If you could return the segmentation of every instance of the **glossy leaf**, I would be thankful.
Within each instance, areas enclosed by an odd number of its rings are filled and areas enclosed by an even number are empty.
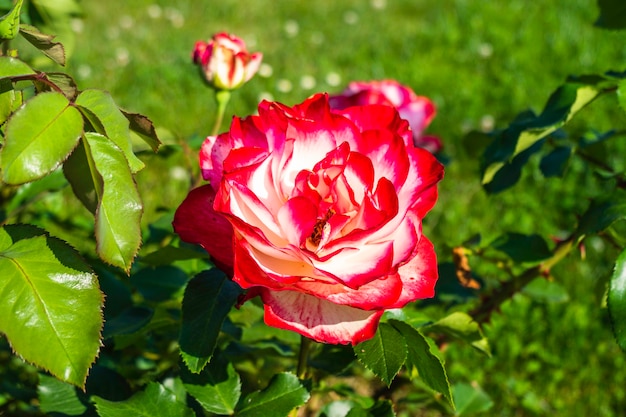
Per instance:
[[[14,112],[21,106],[23,97],[22,93],[17,91],[13,90],[11,82],[5,79],[0,81],[0,124],[4,124],[12,114]],[[6,84],[8,89],[5,92],[2,87]]]
[[[614,335],[617,342],[622,350],[626,351],[626,249],[618,256],[613,273],[611,277],[608,295],[608,308]]]
[[[0,331],[6,335],[14,350],[26,360],[50,372],[58,378],[78,386],[83,386],[90,366],[94,361],[99,350],[103,299],[96,277],[73,249],[63,241],[49,236],[43,230],[30,226],[5,226],[0,231],[0,267],[3,277],[0,281]],[[41,343],[32,341],[46,341]]]
[[[134,395],[129,399],[125,401],[109,401],[97,396],[93,397],[96,407],[97,412],[100,417],[153,417],[157,416],[180,417],[191,417],[196,414],[183,403],[178,401],[174,393],[158,383],[150,382],[144,390]]]
[[[600,14],[595,23],[596,26],[608,29],[626,29],[626,3],[621,0],[598,0],[597,4],[600,10]]]
[[[57,168],[67,157],[77,144],[83,127],[83,121],[81,115],[61,93],[50,92],[37,95],[26,103],[7,121],[5,144],[2,150],[0,164],[2,172],[3,181],[10,184],[20,184],[32,181],[42,177]]]
[[[572,151],[571,147],[564,146],[557,147],[541,159],[540,165],[540,169],[545,178],[554,177],[562,177],[565,172]]]
[[[52,413],[62,413],[63,415],[76,416],[82,415],[88,408],[78,397],[75,387],[50,376],[39,374],[39,384],[37,387],[38,396],[41,410],[47,414]]]
[[[218,269],[214,268],[197,275],[189,281],[185,290],[182,307],[182,327],[179,341],[182,358],[189,369],[196,373],[200,372],[211,358],[224,320],[242,292],[241,288]]]
[[[354,350],[358,358],[364,366],[370,370],[389,386],[397,374],[407,358],[407,344],[403,336],[393,327],[389,324],[385,323],[381,323],[374,337],[355,346]]]
[[[463,383],[453,385],[452,390],[453,396],[456,406],[456,412],[455,416],[468,416],[473,415],[476,413],[487,411],[493,406],[493,402],[489,396],[478,386],[474,386]]]
[[[22,24],[19,28],[21,35],[30,43],[38,49],[45,55],[58,64],[64,66],[66,62],[65,48],[60,42],[53,42],[55,36],[42,33],[35,27],[28,25]]]
[[[0,59],[0,78],[20,76],[27,75],[31,75],[36,74],[34,70],[24,62],[16,58],[2,56]]]
[[[484,152],[481,165],[482,177],[482,182],[485,186],[492,182],[501,169],[511,163],[516,156],[536,145],[543,139],[554,132],[570,120],[575,114],[601,94],[602,90],[592,83],[570,81],[557,89],[551,96],[541,114],[537,116],[528,112],[519,115],[508,128],[497,134],[492,143]]]
[[[626,217],[626,193],[619,190],[608,196],[597,198],[592,201],[588,209],[583,215],[579,221],[578,227],[576,231],[576,236],[581,236],[599,233],[609,227],[613,222]]]
[[[264,390],[254,392],[245,397],[238,405],[235,416],[239,417],[285,417],[293,409],[302,405],[308,401],[310,394],[295,375],[288,373],[281,373],[274,376],[268,385]]]
[[[95,188],[98,198],[98,208],[96,214],[96,235],[98,255],[106,262],[119,267],[128,272],[141,243],[140,223],[143,207],[137,188],[124,155],[118,147],[104,136],[88,131],[85,136],[88,153],[93,160],[95,171],[91,171],[92,178],[102,178],[102,189]]]
[[[414,367],[418,372],[420,377],[426,385],[435,391],[440,393],[453,405],[449,382],[447,376],[442,360],[432,351],[437,347],[429,344],[425,336],[408,324],[397,320],[390,320],[389,323],[401,333],[405,340],[408,350],[406,365],[409,369]]]
[[[183,373],[182,378],[184,386],[189,394],[195,398],[206,411],[217,414],[223,414],[232,415],[241,395],[241,383],[240,378],[231,363],[216,357],[203,370],[200,374],[194,374],[187,372],[183,369]]]
[[[110,94],[101,90],[92,89],[81,92],[76,100],[76,104],[82,110],[87,109],[82,113],[90,122],[95,131],[107,137],[121,149],[133,173],[137,172],[145,166],[143,162],[134,154],[130,137],[129,122],[115,103]]]
[[[524,262],[537,262],[551,257],[552,253],[543,238],[539,235],[535,234],[531,235],[527,235],[516,233],[508,233],[495,240],[492,244],[493,247],[505,253],[514,261],[519,263]]]
[[[15,38],[19,30],[20,14],[23,0],[17,0],[17,1],[9,12],[0,18],[0,39],[5,40],[11,40]]]
[[[455,312],[447,316],[428,326],[428,330],[436,333],[440,332],[462,340],[470,344],[475,348],[484,353],[490,356],[490,350],[488,342],[478,324],[468,314],[461,312]]]

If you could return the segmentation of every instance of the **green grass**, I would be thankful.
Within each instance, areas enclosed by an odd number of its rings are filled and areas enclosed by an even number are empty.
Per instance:
[[[439,112],[428,132],[442,137],[449,161],[438,204],[426,220],[425,232],[435,243],[441,260],[451,259],[449,249],[479,232],[487,242],[506,231],[558,236],[573,228],[588,199],[604,191],[579,162],[571,166],[565,179],[543,179],[537,170],[538,160],[532,159],[519,184],[501,195],[488,196],[481,190],[477,159],[483,145],[464,142],[465,133],[491,121],[495,127],[505,127],[518,113],[529,108],[539,112],[550,94],[570,74],[599,73],[612,69],[623,70],[626,66],[626,32],[608,32],[592,26],[597,14],[594,0],[555,0],[550,2],[442,0],[433,3],[412,0],[360,1],[319,0],[315,2],[256,0],[117,2],[83,0],[85,19],[67,70],[77,78],[80,88],[106,88],[123,108],[149,115],[169,142],[181,142],[209,134],[215,111],[213,92],[204,85],[189,57],[195,41],[225,30],[244,37],[252,51],[262,51],[272,75],[258,76],[234,95],[227,117],[253,113],[261,96],[269,94],[276,100],[292,105],[317,91],[338,92],[351,80],[393,78],[434,99]],[[561,415],[574,416],[612,416],[626,407],[624,355],[613,342],[605,310],[600,308],[605,279],[616,251],[588,243],[589,260],[582,262],[572,256],[553,274],[570,292],[570,301],[562,304],[543,304],[516,295],[485,329],[495,351],[492,359],[480,356],[466,346],[452,344],[445,352],[451,382],[478,382],[496,403],[488,415],[509,416]],[[156,219],[159,207],[175,208],[185,195],[188,179],[175,174],[191,162],[176,154],[173,158],[147,157],[149,168],[137,177],[146,203],[146,222]],[[601,130],[624,125],[624,116],[608,98],[580,115],[571,132],[576,135],[591,127]],[[608,144],[611,165],[624,168],[626,144]],[[302,76],[314,77],[314,89],[301,85]],[[373,4],[387,4],[380,10]]]

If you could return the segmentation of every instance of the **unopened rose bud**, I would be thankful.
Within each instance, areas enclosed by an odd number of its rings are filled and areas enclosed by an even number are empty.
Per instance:
[[[196,42],[193,53],[193,59],[194,63],[200,66],[203,72],[205,78],[210,85],[219,90],[232,90],[238,88],[253,77],[258,70],[261,63],[262,57],[262,53],[249,53],[243,40],[235,36],[224,33],[218,33],[207,42],[200,41]]]

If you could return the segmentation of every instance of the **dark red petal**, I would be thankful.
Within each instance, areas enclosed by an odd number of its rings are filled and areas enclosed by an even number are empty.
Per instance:
[[[233,229],[229,221],[221,214],[214,211],[213,204],[215,197],[215,192],[211,186],[205,185],[191,191],[183,202],[178,208],[174,216],[173,225],[175,231],[183,241],[201,245],[211,256],[215,264],[231,277],[233,273],[234,258],[233,251]]]

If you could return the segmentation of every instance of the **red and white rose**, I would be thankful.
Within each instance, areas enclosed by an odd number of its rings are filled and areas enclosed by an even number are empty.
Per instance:
[[[219,90],[230,90],[235,89],[251,79],[258,70],[262,60],[262,53],[249,53],[243,40],[235,36],[224,33],[218,33],[211,38],[208,42],[200,41],[196,42],[193,53],[193,62],[200,66],[208,83]]]
[[[378,104],[391,105],[397,109],[401,117],[407,120],[413,132],[413,139],[414,145],[428,150],[432,153],[437,153],[443,148],[440,140],[437,136],[424,135],[424,131],[436,115],[436,109],[434,103],[428,98],[424,96],[419,96],[410,88],[401,84],[394,80],[381,80],[383,81],[351,82],[345,90],[341,93],[330,97],[330,106],[335,109],[342,109],[357,105]]]
[[[401,307],[414,300],[432,297],[438,276],[436,257],[432,244],[422,233],[421,220],[437,201],[437,184],[443,176],[443,167],[431,153],[414,146],[411,130],[395,109],[386,105],[364,105],[332,111],[327,95],[318,94],[293,107],[265,101],[259,105],[258,115],[233,119],[229,132],[205,139],[199,159],[204,178],[211,183],[192,191],[176,212],[173,226],[183,240],[202,245],[211,255],[216,264],[232,276],[235,282],[248,291],[246,297],[260,296],[264,304],[266,324],[291,330],[320,342],[356,344],[373,336],[384,311]]]

